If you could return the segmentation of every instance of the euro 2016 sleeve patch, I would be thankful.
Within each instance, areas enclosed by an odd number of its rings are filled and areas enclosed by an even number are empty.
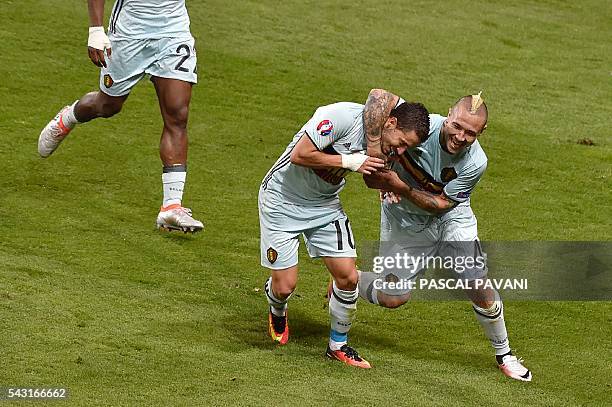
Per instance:
[[[333,130],[333,123],[329,120],[326,119],[322,121],[317,125],[317,133],[321,136],[330,136]]]
[[[272,264],[277,260],[278,256],[278,252],[274,249],[271,247],[267,249],[267,257],[268,261]]]

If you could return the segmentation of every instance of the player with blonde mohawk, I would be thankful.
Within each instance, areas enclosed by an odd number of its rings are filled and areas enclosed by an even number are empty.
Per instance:
[[[371,303],[390,308],[397,308],[410,299],[410,284],[426,266],[414,259],[451,256],[456,259],[469,257],[484,259],[480,262],[476,261],[464,268],[454,270],[458,277],[470,283],[469,289],[465,290],[472,302],[475,315],[494,349],[498,366],[506,376],[523,381],[531,381],[533,375],[511,352],[504,318],[503,305],[498,291],[480,284],[487,279],[486,255],[482,252],[477,232],[477,221],[470,205],[470,195],[487,168],[487,158],[478,141],[487,124],[488,110],[481,93],[461,97],[450,109],[447,117],[431,113],[429,138],[422,144],[403,153],[400,158],[392,163],[390,170],[364,176],[369,187],[381,190],[384,197],[381,205],[380,256],[391,257],[402,254],[413,263],[397,267],[385,268],[382,273],[360,272],[359,290],[360,296]],[[377,107],[371,110],[374,114],[366,122],[366,132],[375,136],[367,139],[374,141],[387,111],[402,101],[397,96],[374,89],[369,97]],[[372,143],[367,153],[375,155],[377,143]]]

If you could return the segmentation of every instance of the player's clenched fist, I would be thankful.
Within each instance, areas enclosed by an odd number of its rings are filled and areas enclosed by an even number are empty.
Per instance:
[[[104,53],[105,49],[107,56],[111,57],[111,46],[110,41],[104,30],[100,25],[96,27],[89,27],[88,48],[89,57],[94,64],[99,67],[107,67]]]
[[[364,174],[368,175],[379,170],[380,169],[384,168],[385,163],[382,159],[374,157],[369,156],[364,154],[351,154],[347,155],[341,155],[342,161],[342,167]]]

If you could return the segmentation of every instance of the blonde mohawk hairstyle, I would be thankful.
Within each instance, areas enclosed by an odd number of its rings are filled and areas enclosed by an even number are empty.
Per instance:
[[[470,113],[472,114],[476,114],[476,113],[480,107],[484,102],[484,101],[481,96],[482,92],[482,90],[476,95],[470,95],[472,96]]]

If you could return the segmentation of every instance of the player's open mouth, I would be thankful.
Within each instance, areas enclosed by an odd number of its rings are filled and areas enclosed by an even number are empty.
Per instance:
[[[460,149],[463,145],[463,143],[459,143],[454,140],[455,139],[450,139],[450,143],[452,148],[455,149]]]

